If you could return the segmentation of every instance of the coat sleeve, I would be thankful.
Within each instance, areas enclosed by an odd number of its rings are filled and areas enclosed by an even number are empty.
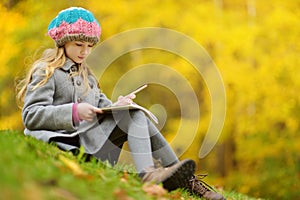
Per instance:
[[[27,88],[27,90],[24,102],[24,106],[22,110],[22,116],[23,122],[26,128],[30,130],[49,130],[58,131],[62,130],[67,131],[74,131],[75,129],[72,119],[72,103],[68,103],[59,105],[54,105],[53,101],[55,90],[55,79],[54,75],[50,77],[46,84],[33,90],[32,88],[41,81],[41,77],[38,69],[33,75],[30,83]]]
[[[99,96],[100,96],[99,104],[98,107],[101,108],[106,107],[112,104],[111,100],[108,99],[105,94],[101,92]]]

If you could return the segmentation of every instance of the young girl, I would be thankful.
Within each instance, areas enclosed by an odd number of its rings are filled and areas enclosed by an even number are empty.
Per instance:
[[[86,153],[92,155],[102,161],[108,160],[111,164],[115,164],[118,160],[122,146],[127,140],[137,171],[143,182],[162,183],[166,189],[171,190],[178,188],[187,188],[201,196],[211,199],[223,199],[222,196],[208,189],[198,180],[194,178],[195,162],[190,159],[179,161],[175,154],[159,131],[145,115],[141,110],[119,111],[116,115],[103,114],[101,108],[110,106],[113,104],[99,89],[97,80],[85,62],[93,47],[100,40],[101,27],[91,12],[82,8],[72,7],[60,12],[50,23],[48,29],[48,34],[55,42],[56,48],[45,50],[41,58],[34,63],[26,78],[20,82],[17,98],[20,102],[24,102],[22,113],[22,117],[25,128],[24,133],[46,142],[54,142],[64,150],[71,151],[83,146]],[[124,105],[132,103],[135,95],[131,94],[124,97],[120,96],[114,105]],[[153,158],[161,160],[163,167],[154,168]]]

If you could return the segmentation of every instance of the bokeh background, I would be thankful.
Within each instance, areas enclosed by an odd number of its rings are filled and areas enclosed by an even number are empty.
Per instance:
[[[101,88],[110,96],[119,77],[135,66],[152,62],[161,63],[175,69],[190,80],[200,102],[201,118],[197,135],[192,143],[182,156],[192,158],[198,162],[198,172],[207,172],[209,183],[228,191],[233,190],[256,197],[275,199],[300,199],[300,138],[299,134],[300,118],[300,61],[299,57],[300,53],[300,0],[267,0],[263,1],[253,0],[133,0],[124,1],[118,0],[103,1],[93,0],[62,0],[58,1],[18,0],[0,0],[0,34],[1,38],[0,63],[0,130],[23,130],[20,111],[16,104],[14,91],[16,79],[22,77],[36,56],[48,47],[55,45],[46,34],[48,24],[60,10],[72,6],[82,6],[92,11],[103,27],[102,41],[118,33],[136,28],[151,27],[161,27],[178,31],[192,38],[205,48],[216,64],[223,78],[227,99],[225,124],[218,142],[212,152],[203,159],[198,159],[198,153],[209,123],[211,111],[209,93],[202,78],[195,75],[195,71],[191,65],[177,55],[154,49],[135,51],[122,56],[114,62],[100,79]],[[138,102],[147,106],[156,102],[164,106],[168,115],[168,121],[163,125],[162,130],[167,139],[171,140],[182,117],[178,109],[178,102],[167,89],[155,85],[138,97]],[[177,153],[181,151],[181,144],[174,144],[174,148]],[[166,74],[161,74],[164,79],[173,79]]]

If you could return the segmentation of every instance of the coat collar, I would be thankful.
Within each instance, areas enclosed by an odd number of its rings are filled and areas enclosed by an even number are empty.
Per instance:
[[[65,71],[69,71],[72,66],[74,66],[78,65],[71,60],[72,59],[66,58],[66,62],[65,63],[61,68]]]

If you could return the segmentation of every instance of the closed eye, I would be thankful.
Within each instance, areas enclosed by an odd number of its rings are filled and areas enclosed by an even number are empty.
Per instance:
[[[75,43],[76,46],[82,46],[84,44],[80,43]]]

